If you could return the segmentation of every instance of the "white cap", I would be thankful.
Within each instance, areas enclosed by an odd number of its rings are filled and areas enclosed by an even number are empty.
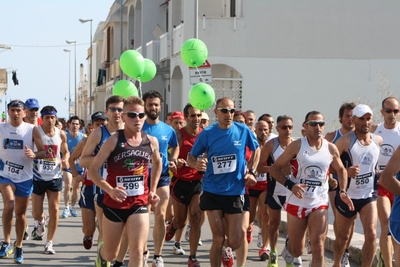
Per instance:
[[[202,119],[210,120],[209,119],[209,117],[207,113],[206,112],[202,112],[201,120]]]
[[[371,113],[369,114],[373,115],[373,113],[369,106],[363,104],[359,104],[354,108],[352,112],[352,116],[362,117],[363,116],[368,113]]]

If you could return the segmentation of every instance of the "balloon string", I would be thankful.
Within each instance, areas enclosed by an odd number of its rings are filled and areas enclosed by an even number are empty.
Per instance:
[[[139,97],[142,98],[142,87],[141,89],[142,84],[140,78],[138,79],[139,83]]]
[[[204,80],[199,69],[198,68],[196,64],[194,64],[195,67],[199,74],[200,78],[200,80],[199,78],[200,82],[203,82]]]

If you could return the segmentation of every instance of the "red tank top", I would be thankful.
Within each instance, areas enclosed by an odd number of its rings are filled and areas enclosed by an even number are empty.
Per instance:
[[[88,173],[87,168],[84,168],[84,172],[83,175],[84,181],[82,183],[83,185],[92,186],[95,184],[89,179],[91,178],[88,178]]]
[[[149,191],[148,182],[148,176],[149,172],[148,168],[150,163],[152,152],[150,141],[146,133],[142,131],[142,141],[140,145],[136,147],[130,146],[127,142],[124,134],[124,130],[120,130],[115,134],[118,134],[118,140],[114,150],[107,159],[108,173],[106,181],[113,187],[122,186],[126,188],[127,197],[125,201],[121,203],[114,201],[106,192],[104,195],[104,204],[109,207],[119,209],[129,209],[134,206],[141,206],[148,205],[148,195]]]
[[[183,141],[181,146],[180,147],[179,158],[184,158],[187,162],[188,155],[191,150],[196,139],[198,135],[194,136],[188,134],[184,128],[182,128],[178,130],[181,132]],[[188,181],[199,180],[203,178],[204,174],[200,173],[195,169],[191,168],[187,165],[177,169],[177,173],[174,174],[174,176],[180,179]],[[200,127],[199,132],[199,134],[202,130]]]

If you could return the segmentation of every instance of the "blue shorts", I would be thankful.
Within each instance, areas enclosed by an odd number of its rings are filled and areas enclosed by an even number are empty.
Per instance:
[[[169,175],[161,175],[161,176],[158,182],[157,187],[158,188],[165,186],[170,186],[171,179]],[[150,180],[151,179],[148,179],[148,183],[149,187],[151,183]]]
[[[95,210],[94,204],[95,192],[95,188],[94,186],[86,185],[82,185],[80,194],[79,205],[82,208],[90,209],[91,210]]]
[[[17,197],[27,197],[31,196],[33,189],[33,180],[31,179],[27,181],[19,183],[16,183],[7,178],[3,177],[0,176],[0,184],[11,184],[15,186],[15,190],[14,195]]]
[[[96,200],[96,204],[101,208],[104,208],[103,200],[104,198],[104,194],[100,193],[96,193],[94,199],[95,202]]]
[[[389,219],[389,232],[394,240],[399,244],[400,244],[400,223],[398,221],[394,221]]]

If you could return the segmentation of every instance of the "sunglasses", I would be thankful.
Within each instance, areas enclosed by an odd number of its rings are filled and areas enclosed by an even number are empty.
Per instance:
[[[399,113],[400,110],[398,109],[385,108],[384,111],[384,112],[389,114],[392,113],[396,114]]]
[[[112,112],[116,112],[117,110],[118,113],[122,113],[123,109],[122,108],[110,107],[107,109]]]
[[[139,119],[140,119],[144,118],[145,114],[144,112],[139,113],[131,111],[127,112],[124,113],[130,118],[134,119],[136,119],[134,118],[139,117]]]
[[[324,121],[309,121],[307,122],[306,123],[306,124],[311,126],[314,127],[318,125],[321,127],[322,127],[326,124],[325,123]]]
[[[232,114],[235,113],[236,109],[234,108],[230,109],[226,108],[217,108],[217,110],[222,111],[220,112],[227,114],[225,113],[229,113],[228,112]]]
[[[284,126],[279,126],[279,128],[283,130],[288,130],[286,129],[292,130],[293,129],[293,125],[282,125]]]
[[[35,112],[39,110],[38,108],[33,108],[28,110],[32,112],[34,111],[35,111]]]

